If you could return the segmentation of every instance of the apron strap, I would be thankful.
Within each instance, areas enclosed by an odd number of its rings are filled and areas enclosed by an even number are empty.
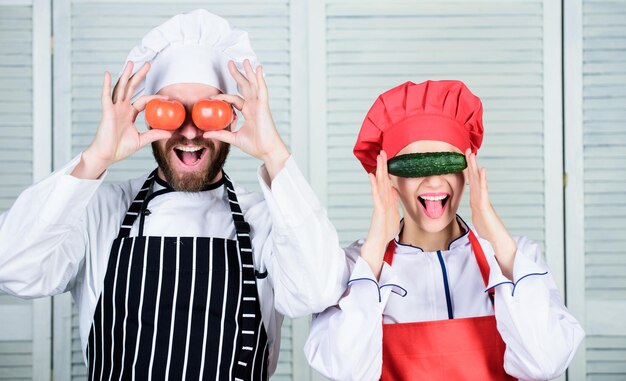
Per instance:
[[[392,265],[396,244],[395,245],[395,240],[391,240],[387,245],[384,256],[383,260],[391,266]]]
[[[490,268],[483,250],[477,238],[470,228],[468,234],[473,253],[482,276],[486,288],[489,281]],[[384,261],[390,265],[392,265],[394,253],[396,247],[395,240],[391,240],[388,244],[384,256]],[[488,294],[493,304],[494,301],[494,289],[489,289]]]
[[[147,178],[126,213],[120,228],[117,238],[124,238],[129,236],[132,226],[138,217],[144,210],[143,205],[148,195],[157,172],[156,168]]]
[[[477,238],[470,228],[469,234],[469,238],[475,258],[482,276],[485,287],[488,287],[489,280],[490,268],[483,250]],[[495,290],[492,288],[487,291],[492,304],[494,303]]]

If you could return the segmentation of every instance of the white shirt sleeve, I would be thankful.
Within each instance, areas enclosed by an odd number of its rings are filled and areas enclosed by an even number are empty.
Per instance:
[[[86,237],[86,228],[83,222],[86,206],[103,180],[81,180],[69,175],[80,159],[79,155],[63,168],[23,191],[9,210],[0,216],[0,290],[13,295],[28,298],[32,298],[58,294],[66,291],[73,280],[85,255]]]
[[[397,283],[390,266],[384,263],[379,283],[377,282],[369,266],[359,255],[361,245],[352,245],[346,249],[349,266],[353,267],[348,287],[337,305],[331,307],[314,317],[304,351],[310,365],[323,375],[333,380],[379,380],[382,369],[382,335],[383,313],[393,287],[381,287]]]
[[[272,224],[271,231],[262,248],[262,262],[269,274],[274,288],[276,310],[290,317],[298,317],[322,311],[329,306],[336,304],[344,289],[348,275],[344,253],[339,243],[338,235],[327,214],[297,166],[294,158],[290,157],[283,168],[270,183],[269,177],[263,165],[259,171],[259,180],[269,211]]]
[[[563,374],[573,358],[580,343],[584,337],[584,332],[577,320],[571,315],[563,303],[553,278],[544,262],[538,245],[524,237],[516,238],[517,244],[517,251],[514,263],[513,273],[514,283],[504,276],[494,257],[490,258],[490,273],[489,288],[495,287],[495,313],[499,331],[506,344],[504,367],[508,374],[523,380],[543,380],[555,378]]]

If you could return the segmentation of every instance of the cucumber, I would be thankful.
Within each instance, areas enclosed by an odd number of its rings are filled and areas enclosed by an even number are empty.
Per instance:
[[[396,156],[388,160],[388,170],[389,174],[401,177],[424,177],[459,172],[463,170],[467,167],[465,156],[463,154],[452,152],[430,152],[426,153],[415,153]]]

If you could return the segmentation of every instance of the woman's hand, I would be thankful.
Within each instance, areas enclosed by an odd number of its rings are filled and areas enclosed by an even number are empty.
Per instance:
[[[151,66],[146,63],[138,72],[131,76],[133,69],[133,62],[128,62],[122,75],[112,94],[111,89],[111,75],[107,72],[105,73],[101,99],[102,105],[102,116],[94,139],[88,148],[82,153],[81,160],[72,173],[75,177],[87,179],[97,179],[111,165],[132,155],[146,145],[158,140],[171,137],[171,131],[152,129],[140,134],[135,125],[135,121],[138,114],[145,109],[146,104],[151,100],[156,98],[167,99],[167,97],[156,95],[140,97],[133,105],[130,101],[136,87],[145,77]]]
[[[368,176],[370,181],[373,204],[373,212],[370,226],[366,240],[361,250],[361,256],[369,265],[378,280],[382,267],[386,245],[397,236],[399,230],[400,218],[398,203],[398,194],[396,190],[392,185],[387,170],[387,156],[385,152],[381,151],[377,158],[377,162],[376,175],[370,173]]]
[[[495,251],[496,257],[504,275],[508,278],[512,279],[514,257],[516,252],[516,244],[497,214],[490,201],[487,185],[486,169],[478,167],[476,157],[469,148],[465,153],[468,166],[467,171],[470,189],[470,206],[472,214],[472,222],[476,230],[481,237],[489,241]]]

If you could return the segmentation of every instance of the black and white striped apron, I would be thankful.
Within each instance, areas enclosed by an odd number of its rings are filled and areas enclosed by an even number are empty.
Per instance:
[[[165,189],[149,194],[156,175],[156,169],[147,179],[127,212],[117,237],[113,242],[102,291],[95,311],[87,348],[89,380],[267,380],[267,337],[260,313],[249,225],[245,222],[231,180],[224,173],[224,182],[236,230],[237,240],[209,237],[175,237],[143,236],[143,223],[149,200],[173,189]],[[130,230],[137,217],[141,217],[138,237],[129,237]]]

